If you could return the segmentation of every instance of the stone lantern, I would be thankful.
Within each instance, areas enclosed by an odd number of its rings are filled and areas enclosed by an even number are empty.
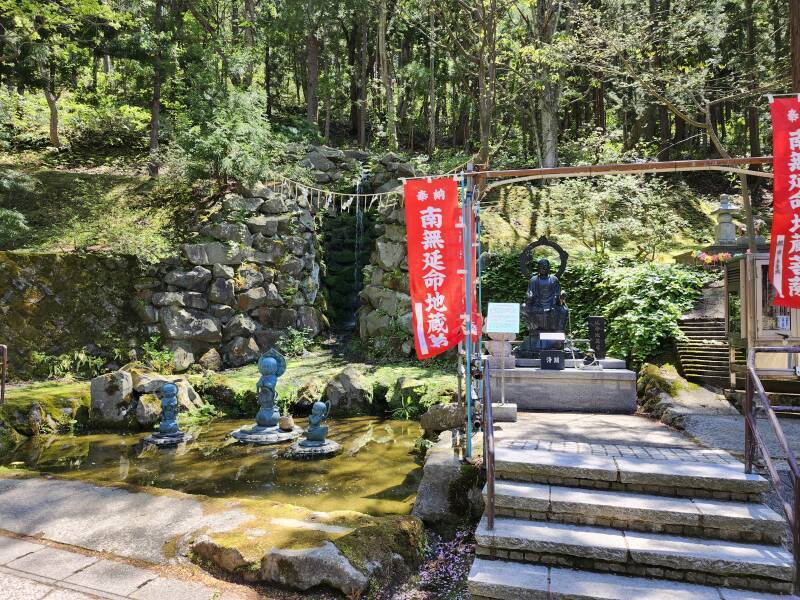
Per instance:
[[[715,246],[737,245],[737,237],[736,226],[733,220],[734,216],[739,213],[739,208],[731,204],[731,195],[723,194],[720,198],[720,205],[712,214],[716,216],[717,223],[715,227]]]

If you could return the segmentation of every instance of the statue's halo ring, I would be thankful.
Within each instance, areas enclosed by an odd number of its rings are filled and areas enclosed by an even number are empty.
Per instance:
[[[555,277],[560,280],[566,269],[568,257],[568,253],[557,243],[548,239],[546,236],[541,236],[539,239],[527,245],[520,255],[520,265],[522,273],[529,279],[534,273],[530,266],[533,256],[533,251],[538,247],[544,246],[552,248],[558,253],[560,261]]]

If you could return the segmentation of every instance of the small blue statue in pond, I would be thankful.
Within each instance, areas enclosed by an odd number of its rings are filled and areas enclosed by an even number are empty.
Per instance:
[[[286,371],[286,361],[282,354],[273,348],[261,356],[258,365],[261,376],[256,386],[260,408],[256,416],[256,423],[258,428],[269,428],[278,426],[280,415],[279,409],[275,403],[277,397],[276,386],[278,377]]]
[[[165,435],[177,434],[179,430],[177,422],[177,386],[173,383],[164,383],[159,391],[159,395],[162,409],[159,430],[160,434]]]
[[[329,407],[325,402],[318,401],[313,404],[311,416],[310,414],[308,421],[309,426],[307,430],[304,434],[305,439],[298,444],[303,447],[313,447],[325,445],[328,431],[328,426],[322,424],[329,414]]]

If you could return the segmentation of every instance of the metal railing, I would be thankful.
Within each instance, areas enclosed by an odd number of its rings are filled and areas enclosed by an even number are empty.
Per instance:
[[[798,590],[798,575],[800,575],[800,472],[795,456],[788,444],[775,411],[779,412],[800,414],[800,408],[787,406],[771,406],[755,367],[755,353],[800,353],[800,346],[774,346],[772,347],[753,347],[748,350],[747,365],[746,392],[743,407],[745,423],[745,473],[751,473],[757,450],[762,457],[772,483],[780,498],[781,504],[792,531],[794,566],[794,587]],[[791,502],[782,495],[784,484],[773,462],[768,449],[757,425],[758,408],[763,410],[781,447],[785,453],[790,472],[793,497]],[[757,393],[760,407],[753,401]]]
[[[494,435],[491,389],[491,376],[489,359],[485,358],[483,368],[483,421],[484,443],[484,460],[486,471],[486,477],[487,495],[485,511],[487,516],[487,525],[490,530],[494,528],[495,508],[495,476],[494,472],[495,460]]]
[[[3,404],[5,400],[5,391],[8,368],[8,350],[6,345],[0,345],[0,404]]]

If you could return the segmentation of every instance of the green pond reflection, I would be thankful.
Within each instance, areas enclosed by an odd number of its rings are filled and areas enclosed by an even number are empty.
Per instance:
[[[343,445],[342,453],[335,457],[317,461],[295,461],[279,457],[287,445],[267,446],[248,446],[234,443],[228,436],[231,431],[250,422],[237,420],[220,420],[190,429],[196,440],[176,450],[142,449],[141,440],[148,434],[97,434],[77,436],[58,436],[27,441],[7,455],[0,455],[0,465],[23,467],[45,473],[102,483],[118,483],[165,488],[220,498],[246,498],[288,503],[322,511],[353,510],[373,515],[404,514],[410,513],[421,476],[420,461],[414,453],[414,443],[421,433],[419,425],[411,421],[381,420],[371,416],[328,421],[332,438]],[[305,428],[305,420],[299,418],[297,424]]]

